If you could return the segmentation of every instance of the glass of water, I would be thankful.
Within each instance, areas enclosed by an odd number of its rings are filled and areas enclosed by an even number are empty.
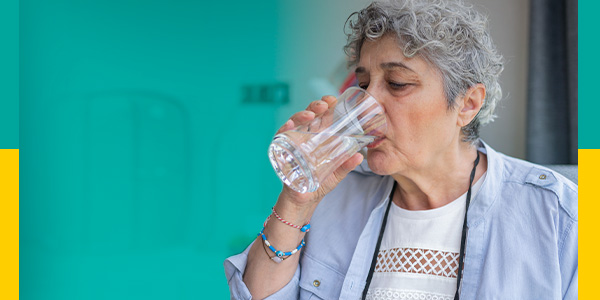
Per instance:
[[[307,124],[301,125],[293,129],[276,135],[270,145],[268,153],[270,161],[276,173],[284,183],[297,192],[304,193],[316,191],[322,181],[334,172],[341,164],[370,143],[383,138],[386,128],[386,120],[383,108],[374,97],[369,94],[363,89],[356,87],[350,87],[338,99],[336,105]]]

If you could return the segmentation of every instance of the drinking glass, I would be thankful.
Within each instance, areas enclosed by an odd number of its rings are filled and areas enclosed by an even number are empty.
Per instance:
[[[321,182],[335,171],[342,164],[353,155],[372,142],[384,136],[386,128],[386,121],[384,110],[374,97],[361,88],[351,87],[339,96],[336,105],[328,109],[325,113],[306,124],[298,126],[288,131],[276,135],[269,147],[268,153],[270,161],[275,171],[283,183],[299,193],[313,192],[317,190]]]

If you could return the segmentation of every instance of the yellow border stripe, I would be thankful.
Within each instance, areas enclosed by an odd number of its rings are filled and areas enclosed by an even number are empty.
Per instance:
[[[598,234],[599,225],[600,218],[597,216],[600,211],[600,184],[594,175],[600,171],[600,149],[579,149],[579,183],[580,189],[579,200],[580,224],[579,228],[580,238],[579,242],[580,266],[580,299],[597,299],[598,293],[597,273],[600,268],[600,261],[598,258],[598,249],[600,245],[600,240]]]
[[[19,299],[19,149],[0,149],[0,199],[1,203],[0,212],[0,229],[1,237],[3,242],[0,254],[1,275],[0,282],[0,299]]]

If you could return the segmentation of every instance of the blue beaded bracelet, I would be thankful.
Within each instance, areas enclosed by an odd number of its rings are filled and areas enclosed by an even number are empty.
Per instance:
[[[305,242],[303,238],[301,242],[297,248],[291,251],[287,252],[280,251],[275,249],[266,238],[265,234],[264,233],[264,227],[258,235],[261,236],[262,239],[264,243],[271,251],[275,253],[275,256],[271,257],[271,258],[274,262],[279,263],[288,257],[298,252],[305,244]]]

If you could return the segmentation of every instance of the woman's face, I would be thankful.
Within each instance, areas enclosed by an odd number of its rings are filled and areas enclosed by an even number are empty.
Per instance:
[[[408,58],[404,56],[396,38],[389,34],[375,41],[366,41],[361,50],[360,60],[355,71],[359,85],[375,97],[385,109],[388,123],[385,138],[369,146],[367,157],[370,168],[376,173],[382,175],[401,174],[422,168],[433,167],[449,158],[452,153],[452,147],[457,147],[460,139],[460,128],[457,122],[458,114],[456,109],[449,109],[444,94],[442,78],[438,71],[418,57]]]

